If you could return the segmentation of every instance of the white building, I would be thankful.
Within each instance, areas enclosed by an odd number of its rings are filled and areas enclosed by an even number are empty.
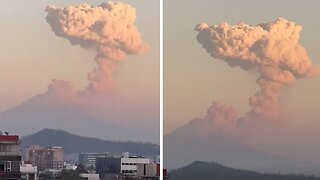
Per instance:
[[[121,162],[121,165],[120,170],[121,174],[136,174],[137,172],[137,165],[140,164],[149,164],[151,160],[143,157],[134,156],[130,156],[128,157],[124,157],[120,158]]]
[[[111,157],[97,158],[96,167],[96,172],[99,174],[111,174],[111,173],[115,174],[132,175],[136,175],[137,173],[137,165],[140,164],[150,164],[150,159],[138,156],[129,156],[129,154],[124,152],[123,156],[119,157]]]
[[[63,169],[70,170],[76,170],[77,168],[77,166],[73,164],[66,164],[65,162],[65,168]]]
[[[38,179],[37,172],[37,166],[33,166],[32,164],[28,164],[22,163],[21,167],[20,165],[21,178],[22,180],[26,179],[27,180],[36,180]]]
[[[88,167],[90,166],[94,166],[95,168],[96,164],[96,159],[99,157],[110,157],[110,155],[107,151],[106,153],[83,153],[79,154],[79,163]]]

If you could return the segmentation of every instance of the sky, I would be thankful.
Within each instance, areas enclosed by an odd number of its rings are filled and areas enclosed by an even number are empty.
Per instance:
[[[290,1],[276,1],[232,0],[218,1],[214,0],[190,1],[164,1],[164,135],[168,134],[197,117],[203,118],[212,102],[217,101],[234,108],[240,117],[250,110],[249,103],[249,98],[259,90],[259,86],[255,83],[259,75],[253,71],[244,71],[239,68],[231,68],[225,62],[211,57],[197,41],[197,33],[194,29],[197,24],[204,23],[211,25],[218,25],[223,22],[234,25],[242,22],[246,24],[255,25],[266,22],[270,22],[282,17],[302,26],[299,43],[304,47],[315,65],[320,65],[320,38],[319,34],[320,22],[316,20],[320,15],[318,9],[320,2],[315,0],[305,1],[294,0]],[[280,100],[289,118],[274,126],[267,127],[256,134],[246,142],[258,150],[300,161],[320,162],[320,158],[315,156],[320,149],[319,133],[320,125],[319,116],[320,98],[318,94],[320,89],[320,77],[298,80],[293,84],[283,90]]]
[[[84,90],[88,85],[88,73],[97,66],[94,60],[96,52],[92,49],[84,49],[79,46],[72,46],[69,41],[54,34],[45,19],[47,14],[45,11],[46,5],[53,5],[57,7],[65,7],[69,5],[78,5],[82,3],[87,3],[91,5],[97,6],[106,1],[96,0],[88,2],[79,0],[65,1],[34,0],[23,3],[20,1],[5,0],[0,2],[0,20],[1,24],[0,35],[1,40],[0,49],[1,59],[0,63],[1,67],[0,76],[0,112],[4,112],[39,94],[46,92],[49,85],[53,79],[61,79],[71,81],[76,90]],[[159,106],[159,73],[159,17],[159,1],[148,1],[144,2],[123,0],[122,3],[128,3],[136,9],[137,18],[135,23],[140,33],[143,40],[149,45],[150,49],[147,53],[140,55],[130,55],[126,57],[124,62],[121,62],[114,72],[113,77],[114,86],[121,99],[125,101],[136,102],[143,107],[150,107],[154,113],[153,117],[158,116]],[[148,124],[154,124],[160,120],[156,118]],[[158,122],[154,127],[155,131],[160,126]]]
[[[33,0],[26,3],[6,0],[1,2],[0,20],[2,27],[0,31],[2,42],[0,46],[2,71],[0,73],[1,82],[0,95],[0,112],[8,109],[39,93],[45,92],[50,81],[55,78],[66,79],[71,81],[79,89],[83,89],[88,84],[87,75],[97,64],[93,61],[95,53],[91,50],[85,50],[77,46],[71,46],[67,40],[56,37],[45,20],[46,13],[44,10],[47,5],[54,5],[58,7],[64,7],[68,5],[77,5],[86,1],[39,1]],[[116,73],[116,82],[123,93],[128,96],[138,96],[144,98],[149,98],[158,102],[159,90],[159,15],[158,4],[153,2],[125,1],[121,1],[130,4],[136,8],[137,18],[136,22],[143,39],[150,45],[152,50],[148,53],[142,56],[136,56],[128,57],[129,60],[118,69]],[[93,5],[98,5],[105,1],[89,1]]]
[[[164,123],[165,135],[194,118],[203,116],[207,108],[213,100],[216,100],[235,107],[240,114],[244,113],[249,110],[248,99],[259,88],[254,82],[258,76],[257,74],[232,69],[223,62],[211,58],[196,41],[196,33],[194,30],[195,25],[204,22],[210,25],[226,22],[230,24],[236,24],[241,22],[254,25],[264,22],[269,22],[281,17],[293,21],[302,26],[302,31],[300,34],[300,43],[304,46],[314,63],[319,65],[320,52],[318,50],[320,46],[320,37],[318,34],[320,27],[320,22],[315,20],[320,14],[316,7],[320,4],[318,1],[312,0],[307,2],[297,1],[248,1],[240,0],[214,1],[204,0],[198,3],[191,1],[165,1],[164,6],[164,95]],[[316,78],[309,80],[303,80],[299,81],[289,88],[285,90],[286,93],[283,98],[287,108],[296,123],[312,124],[313,123],[320,124],[317,119],[320,114],[317,109],[320,104],[320,97],[316,95],[320,88],[320,78]],[[233,90],[237,90],[236,94]],[[300,117],[304,117],[302,121]]]

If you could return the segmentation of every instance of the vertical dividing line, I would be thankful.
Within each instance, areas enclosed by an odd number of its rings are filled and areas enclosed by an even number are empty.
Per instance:
[[[163,116],[163,78],[163,66],[164,62],[163,57],[163,2],[164,4],[163,0],[159,0],[160,6],[160,179],[163,180],[163,161],[164,157],[163,150],[163,125],[164,121]]]

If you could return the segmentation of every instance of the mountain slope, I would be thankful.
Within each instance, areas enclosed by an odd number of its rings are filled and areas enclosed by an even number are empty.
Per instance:
[[[43,94],[34,97],[11,109],[0,114],[0,118],[1,130],[6,131],[24,136],[40,130],[44,128],[63,129],[73,133],[96,137],[100,137],[106,139],[115,139],[150,141],[158,143],[159,139],[159,133],[149,129],[126,127],[100,119],[94,117],[75,106],[70,105],[68,101],[59,100],[55,101],[56,97],[47,94]]]
[[[149,157],[154,157],[160,153],[159,146],[151,143],[132,142],[126,141],[128,142],[113,141],[103,140],[95,138],[81,136],[72,134],[62,130],[47,129],[43,129],[43,130],[31,135],[23,137],[21,146],[24,147],[34,145],[38,145],[46,147],[49,146],[62,146],[66,154],[86,152],[108,152],[114,155],[119,155],[123,152],[129,152],[135,155],[141,155]]]
[[[315,177],[311,176],[297,175],[292,175],[270,174],[265,174],[256,172],[237,169],[225,167],[219,164],[211,162],[204,162],[196,161],[191,164],[187,166],[171,171],[170,175],[170,179],[175,180],[192,180],[196,179],[207,180],[250,180],[271,180],[269,179],[276,180],[319,180],[320,178]]]
[[[311,163],[299,162],[275,155],[270,154],[256,150],[237,137],[230,135],[212,132],[208,132],[204,129],[203,132],[194,131],[196,130],[192,122],[181,127],[164,137],[164,164],[166,168],[171,169],[182,167],[194,161],[210,161],[222,163],[228,166],[237,168],[255,170],[266,172],[278,172],[280,171],[290,173],[303,173],[314,174],[320,172],[319,166]]]

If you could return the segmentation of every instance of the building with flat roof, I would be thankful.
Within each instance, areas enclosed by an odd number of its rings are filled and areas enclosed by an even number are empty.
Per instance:
[[[26,159],[24,160],[31,162],[32,165],[38,167],[38,171],[43,171],[46,169],[54,169],[58,170],[62,169],[64,165],[63,156],[63,151],[62,147],[55,146],[49,147],[32,146],[26,148],[26,156],[25,154]]]
[[[137,176],[142,178],[149,179],[155,179],[155,180],[159,179],[160,173],[160,164],[156,164],[152,163],[153,164],[138,164],[137,167]]]
[[[21,175],[21,179],[24,180],[36,180],[38,179],[37,170],[37,166],[33,166],[30,162],[23,162],[21,166],[20,167]]]
[[[129,154],[128,153],[124,153],[124,155],[120,157],[101,157],[97,158],[96,165],[96,172],[101,175],[104,174],[113,174],[132,175],[132,176],[137,175],[137,165],[140,164],[150,164],[150,159],[139,156],[129,156]]]
[[[96,167],[96,159],[99,157],[111,157],[111,155],[107,152],[105,153],[80,153],[79,156],[79,164],[81,164],[87,167],[92,166]]]
[[[46,149],[48,149],[52,152],[52,169],[57,169],[59,170],[63,168],[64,166],[64,155],[62,147],[58,146],[53,146]]]
[[[16,135],[8,135],[8,133],[5,134],[7,135],[3,135],[1,131],[0,136],[0,178],[1,180],[12,179],[19,179],[21,178],[20,167],[21,160],[21,156],[19,153],[19,137]]]

